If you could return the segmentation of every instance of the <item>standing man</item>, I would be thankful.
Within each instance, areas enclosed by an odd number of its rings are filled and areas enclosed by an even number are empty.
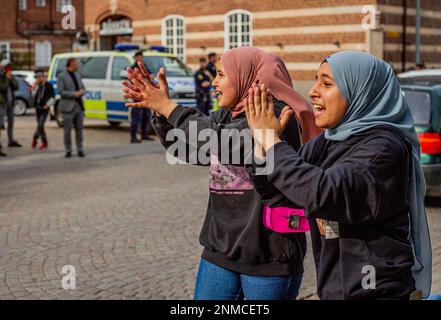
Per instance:
[[[218,58],[216,53],[215,52],[211,52],[213,53],[208,54],[208,60],[209,60],[206,68],[210,73],[211,74],[213,79],[216,77],[217,73],[217,69],[215,63],[217,62]]]
[[[4,126],[4,117],[6,113],[8,125],[7,127],[8,141],[8,147],[21,147],[23,146],[13,139],[14,113],[15,100],[15,96],[14,91],[19,88],[18,84],[15,78],[12,74],[12,69],[9,60],[5,59],[0,62],[0,117],[2,118],[0,121],[0,128]],[[0,156],[6,156],[1,150],[1,143],[0,145]]]
[[[131,108],[131,143],[138,143],[142,142],[137,137],[138,128],[141,127],[141,134],[142,140],[154,140],[148,136],[150,122],[150,118],[151,114],[150,110],[145,108]],[[144,63],[144,57],[142,51],[137,51],[134,56],[135,62],[132,66],[132,69],[138,68],[138,62]],[[146,68],[152,78],[152,73],[146,65]]]
[[[196,92],[197,108],[206,115],[208,116],[211,109],[211,103],[210,86],[213,79],[211,73],[207,69],[207,61],[205,57],[199,58],[200,68],[196,72],[194,76],[195,78]]]
[[[47,149],[48,145],[47,137],[45,131],[44,125],[48,115],[49,109],[54,103],[54,92],[51,84],[45,80],[44,70],[38,70],[35,72],[36,84],[34,100],[34,105],[36,110],[37,124],[37,128],[34,134],[32,145],[32,148],[35,149],[37,145],[39,137],[42,141],[42,145],[40,146],[40,150]]]
[[[72,154],[71,131],[73,126],[75,128],[77,149],[79,157],[85,157],[83,146],[83,128],[84,108],[82,98],[85,93],[85,87],[78,72],[79,68],[79,62],[74,58],[69,58],[66,65],[66,69],[58,76],[57,82],[57,86],[61,99],[59,103],[60,112],[63,114],[64,130],[64,141],[66,153],[65,158],[71,158]]]

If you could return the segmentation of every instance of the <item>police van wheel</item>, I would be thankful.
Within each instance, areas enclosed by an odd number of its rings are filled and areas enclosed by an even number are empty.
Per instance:
[[[109,125],[112,127],[118,127],[121,123],[122,122],[114,121],[108,121]]]

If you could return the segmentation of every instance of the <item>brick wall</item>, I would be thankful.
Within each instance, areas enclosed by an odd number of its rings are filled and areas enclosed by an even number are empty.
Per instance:
[[[421,61],[425,62],[428,67],[434,67],[441,68],[441,1],[437,0],[421,0],[421,29],[420,33],[421,49],[420,53]],[[402,64],[403,27],[403,0],[379,0],[379,8],[382,12],[381,17],[381,21],[384,27],[384,45],[385,47],[384,58],[392,63],[398,71],[402,71]],[[415,0],[408,0],[407,20],[406,45],[406,69],[413,68],[415,64],[415,45],[416,41],[415,28],[416,22],[415,18],[416,6]]]
[[[113,14],[124,15],[131,19],[134,30],[132,42],[143,44],[157,45],[162,43],[162,19],[169,15],[179,15],[184,17],[186,26],[185,57],[186,63],[195,68],[199,57],[213,51],[220,53],[224,52],[224,14],[234,9],[242,9],[251,12],[253,24],[253,45],[278,54],[284,59],[294,80],[306,80],[313,79],[317,68],[322,59],[332,53],[343,49],[368,50],[366,31],[362,29],[361,22],[364,16],[361,9],[365,4],[376,4],[377,0],[285,0],[263,1],[244,0],[240,1],[232,0],[218,1],[214,6],[207,1],[193,0],[148,0],[118,1],[117,10],[112,12],[108,1],[86,0],[85,30],[89,30],[96,44],[99,40],[100,22]]]
[[[17,11],[17,0],[7,0],[2,2],[0,9],[0,19],[3,23],[0,29],[0,42],[9,43],[11,54],[11,59],[15,67],[22,69],[34,68],[35,60],[35,43],[41,41],[49,41],[52,46],[52,54],[69,51],[72,49],[72,45],[74,38],[74,34],[78,31],[83,30],[84,22],[84,0],[72,0],[72,4],[76,11],[76,30],[71,30],[67,31],[62,29],[61,22],[65,14],[56,11],[56,0],[46,0],[46,7],[36,7],[36,0],[27,0],[27,8],[23,11]],[[37,33],[44,33],[40,35],[34,35]],[[22,34],[27,33],[27,35]]]

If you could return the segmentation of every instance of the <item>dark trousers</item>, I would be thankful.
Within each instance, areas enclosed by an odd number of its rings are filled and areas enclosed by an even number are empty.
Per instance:
[[[137,132],[138,132],[138,128],[141,127],[141,134],[143,138],[147,137],[150,123],[150,114],[151,114],[150,110],[143,108],[133,108],[131,112],[131,130],[130,130],[132,138],[136,138]]]
[[[8,124],[7,125],[8,143],[12,143],[14,141],[13,136],[14,115],[14,105],[10,105],[4,104],[6,105],[0,105],[0,133],[4,126],[4,122],[5,114],[7,119]],[[1,148],[1,144],[0,142],[0,146]]]
[[[142,119],[141,124],[142,135],[143,137],[147,137],[149,132],[150,126],[151,111],[148,109],[143,109]]]
[[[211,109],[211,97],[209,92],[207,93],[197,93],[196,97],[197,103],[197,108],[203,113],[208,116]]]
[[[8,139],[8,143],[12,143],[14,141],[13,136],[14,118],[14,104],[11,105],[7,105],[7,117],[8,125],[7,129]]]
[[[64,141],[66,152],[72,152],[71,133],[73,126],[75,129],[77,150],[78,152],[83,151],[83,120],[84,116],[83,115],[83,111],[80,105],[76,103],[75,109],[68,113],[63,113],[64,133]]]
[[[36,108],[37,128],[34,134],[34,139],[36,140],[40,138],[42,139],[43,144],[47,144],[47,137],[45,131],[45,122],[47,118],[48,114],[48,110],[43,109],[39,108]]]

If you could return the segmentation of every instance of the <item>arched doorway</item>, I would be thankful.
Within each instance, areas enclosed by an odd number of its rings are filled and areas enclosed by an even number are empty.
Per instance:
[[[131,19],[129,17],[121,15],[113,15],[107,17],[100,22],[100,27],[99,36],[100,34],[99,46],[100,50],[113,50],[115,45],[115,44],[123,42],[131,42],[133,31]]]

